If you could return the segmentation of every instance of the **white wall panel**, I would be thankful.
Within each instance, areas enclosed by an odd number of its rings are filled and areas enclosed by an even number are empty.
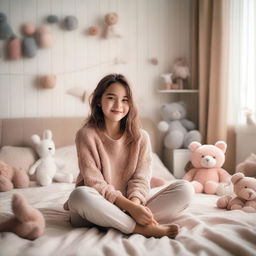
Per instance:
[[[82,87],[89,92],[93,90],[99,80],[104,75],[111,72],[119,72],[125,74],[135,87],[140,109],[142,115],[149,116],[154,120],[159,120],[158,108],[164,102],[175,98],[175,96],[157,94],[157,89],[161,87],[162,81],[159,77],[161,73],[170,72],[174,59],[181,56],[190,57],[189,47],[190,43],[190,0],[182,0],[76,0],[72,1],[66,0],[0,0],[0,12],[5,12],[16,35],[22,39],[19,26],[26,22],[32,22],[38,27],[45,24],[45,18],[52,13],[59,17],[59,23],[48,26],[53,36],[54,46],[50,49],[39,49],[36,57],[32,59],[24,58],[17,61],[9,61],[0,56],[0,118],[56,116],[84,116],[88,110],[88,106],[76,98],[66,94],[67,90],[75,86]],[[119,16],[119,30],[124,37],[116,38],[102,39],[102,33],[104,26],[104,16],[111,12],[117,12]],[[50,90],[45,90],[39,87],[38,81],[40,76],[47,74],[55,74],[57,78],[56,87]],[[76,15],[80,24],[76,31],[65,31],[61,25],[63,20],[68,15]],[[93,37],[86,34],[88,27],[97,24],[101,29],[101,35]],[[151,65],[149,59],[153,57],[158,58],[159,62],[158,66]],[[115,57],[128,62],[125,64],[114,65]],[[1,42],[0,51],[4,51],[4,42]]]

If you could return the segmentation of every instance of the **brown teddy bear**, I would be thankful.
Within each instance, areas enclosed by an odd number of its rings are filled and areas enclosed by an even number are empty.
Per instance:
[[[234,210],[242,210],[246,212],[256,212],[256,179],[255,179],[251,177],[245,177],[243,173],[235,173],[231,178],[231,180],[232,184],[233,182],[235,195],[231,196],[224,196],[218,199],[217,204],[218,207],[223,209]]]
[[[24,197],[20,194],[14,194],[12,198],[12,210],[15,215],[0,224],[0,232],[12,232],[25,239],[33,240],[43,235],[45,228],[45,221],[44,217],[40,211],[36,209],[29,205]]]
[[[21,170],[19,170],[8,165],[4,162],[0,160],[0,192],[5,192],[10,190],[14,188],[25,188],[29,186],[29,178],[26,172]]]

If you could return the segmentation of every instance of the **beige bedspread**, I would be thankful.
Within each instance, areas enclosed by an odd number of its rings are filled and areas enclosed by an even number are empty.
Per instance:
[[[180,233],[175,240],[164,237],[160,239],[150,238],[149,239],[137,234],[127,236],[114,229],[110,229],[106,232],[100,231],[96,228],[72,228],[68,220],[68,213],[62,209],[62,204],[68,197],[75,184],[54,183],[48,187],[38,187],[31,183],[33,187],[5,192],[0,192],[0,221],[4,220],[11,214],[10,203],[11,197],[14,192],[22,193],[28,200],[30,204],[40,209],[46,218],[46,230],[45,235],[32,242],[21,238],[11,233],[0,233],[0,255],[6,256],[17,255],[56,255],[114,255],[118,256],[127,255],[183,255],[244,255],[256,255],[256,213],[245,213],[241,211],[226,211],[215,208],[215,204],[217,197],[203,194],[196,195],[192,204],[184,213],[175,220],[181,227]]]

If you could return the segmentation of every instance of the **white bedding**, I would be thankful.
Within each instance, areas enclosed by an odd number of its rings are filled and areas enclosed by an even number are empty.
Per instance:
[[[180,224],[181,231],[174,241],[166,237],[160,239],[148,238],[135,234],[129,236],[122,234],[114,229],[110,229],[106,232],[100,231],[96,228],[74,228],[69,224],[68,217],[68,213],[62,207],[63,203],[68,197],[75,184],[54,183],[47,187],[38,187],[33,183],[31,183],[33,187],[22,189],[16,189],[9,192],[0,192],[0,221],[2,222],[11,215],[10,202],[13,193],[18,192],[24,195],[30,204],[41,210],[46,220],[46,227],[45,234],[41,237],[34,241],[25,240],[12,233],[0,233],[0,255],[6,256],[19,255],[34,255],[38,256],[43,255],[112,255],[117,256],[130,255],[134,256],[139,255],[158,255],[162,256],[167,255],[236,255],[256,255],[256,213],[245,213],[241,211],[228,211],[217,209],[215,205],[217,197],[203,194],[196,195],[190,207],[180,216],[175,219],[176,223]]]

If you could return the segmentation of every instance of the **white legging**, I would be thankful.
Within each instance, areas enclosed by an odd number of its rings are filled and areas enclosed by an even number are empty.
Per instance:
[[[81,186],[74,189],[70,195],[68,202],[68,204],[70,211],[70,219],[71,223],[74,227],[91,226],[95,224],[102,227],[111,227],[119,230],[124,233],[133,233],[136,223],[132,217],[131,217],[114,204],[108,201],[93,188],[85,186]],[[149,207],[153,214],[156,221],[162,224],[169,221],[188,206],[192,199],[194,194],[194,190],[192,186],[189,182],[182,180],[173,181],[165,187],[152,189],[151,190],[150,196],[145,205]]]

